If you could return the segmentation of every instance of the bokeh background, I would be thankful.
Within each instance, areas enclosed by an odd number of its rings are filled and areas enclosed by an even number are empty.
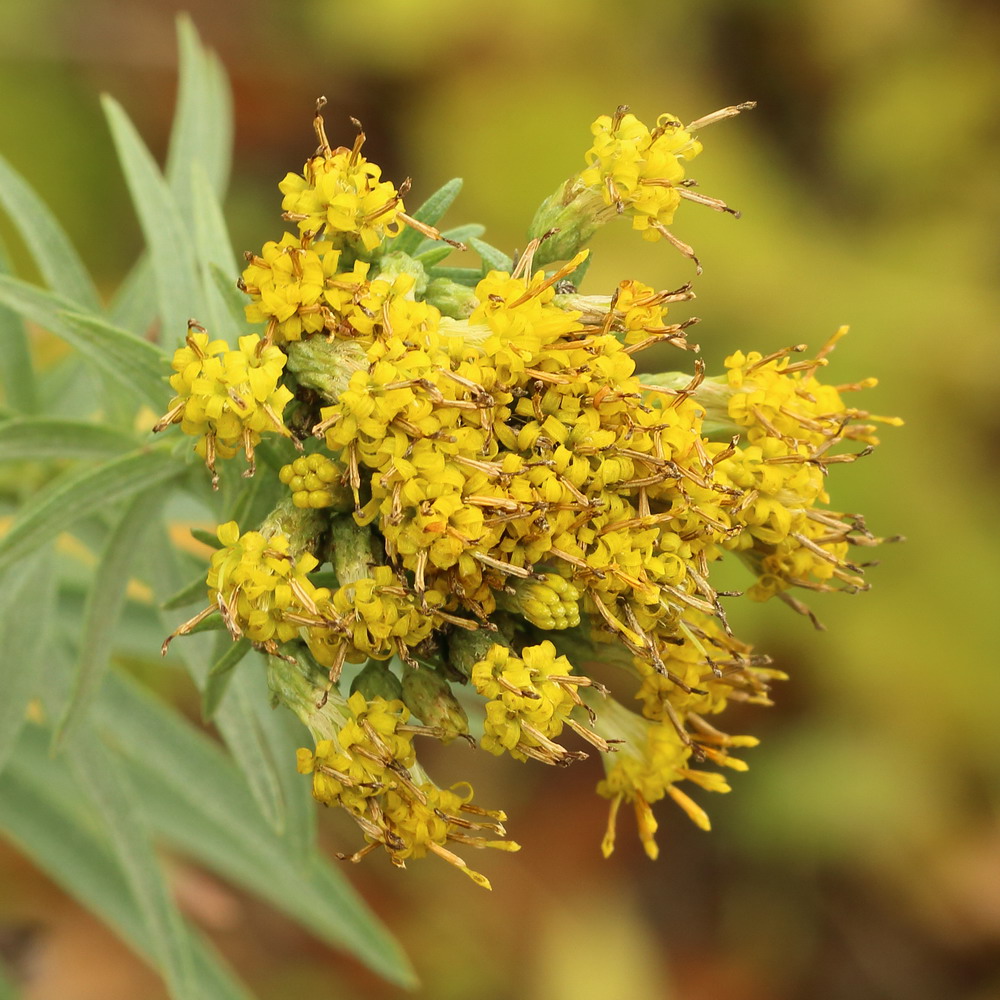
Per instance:
[[[3,0],[0,51],[0,149],[49,201],[109,294],[141,244],[98,103],[101,90],[120,98],[155,152],[164,152],[175,87],[174,14],[184,8],[229,69],[235,94],[237,159],[227,210],[237,248],[256,248],[281,232],[276,182],[312,151],[312,101],[325,93],[331,139],[351,142],[350,114],[364,121],[371,156],[392,180],[413,177],[412,205],[454,175],[467,183],[449,222],[482,221],[493,244],[515,249],[538,201],[579,166],[591,119],[625,102],[647,119],[666,109],[688,120],[735,101],[757,99],[758,110],[704,132],[705,151],[690,170],[706,191],[745,211],[740,221],[686,204],[674,230],[697,248],[706,270],[696,285],[697,331],[711,369],[732,349],[821,343],[843,322],[853,327],[827,370],[835,383],[877,374],[882,383],[866,395],[870,409],[907,418],[871,459],[833,471],[833,498],[843,509],[864,511],[874,531],[908,540],[881,550],[869,594],[810,601],[829,631],[818,632],[786,607],[730,602],[733,623],[791,675],[774,708],[737,715],[727,728],[763,737],[731,795],[710,802],[714,832],[696,831],[676,808],[660,807],[662,859],[646,860],[624,815],[614,858],[599,857],[606,804],[595,797],[596,761],[557,773],[452,750],[435,765],[442,778],[471,776],[480,802],[503,804],[522,853],[482,859],[496,889],[487,895],[433,859],[398,874],[377,854],[350,875],[406,946],[433,1000],[590,1000],[625,997],[677,1000],[983,1000],[1000,997],[1000,675],[997,666],[997,333],[1000,8],[987,0],[730,0],[480,4],[450,0],[189,0]],[[0,844],[0,951],[22,978],[26,1000],[127,1000],[162,996],[153,974],[11,849]],[[196,869],[175,867],[175,883],[186,910],[204,925],[261,997],[397,998],[404,995],[312,941],[277,915]],[[599,234],[586,289],[603,292],[626,275],[671,288],[692,277],[690,264],[663,244],[646,245],[623,224]],[[196,711],[196,700],[181,678],[162,677],[161,687]],[[333,849],[353,843],[354,833],[331,818],[323,830]]]

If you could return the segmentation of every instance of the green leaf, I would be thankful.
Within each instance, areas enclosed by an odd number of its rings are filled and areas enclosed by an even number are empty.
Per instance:
[[[413,985],[414,976],[400,948],[370,912],[343,877],[324,860],[314,856],[305,870],[289,856],[284,841],[265,823],[234,765],[212,741],[134,682],[112,670],[94,708],[96,719],[129,759],[149,822],[185,852],[219,873],[268,900],[328,942],[349,951],[382,976],[401,985]]]
[[[442,237],[458,242],[466,242],[472,238],[481,236],[485,231],[485,226],[477,223],[471,223],[452,228],[442,232]],[[431,249],[440,248],[441,241],[425,238],[415,250],[413,256],[421,256]]]
[[[469,245],[482,257],[487,270],[497,270],[511,272],[513,265],[512,258],[490,244],[477,238],[470,238]]]
[[[482,279],[484,275],[482,267],[476,268],[444,267],[435,267],[428,276],[435,278],[441,277],[469,287],[475,287]]]
[[[92,280],[66,234],[48,208],[26,182],[8,163],[4,158],[0,157],[0,202],[19,231],[46,284],[83,309],[98,312],[102,311],[101,300]]]
[[[163,974],[171,994],[177,1000],[188,1000],[196,995],[192,980],[194,960],[190,948],[191,941],[179,912],[168,890],[147,829],[133,791],[117,760],[90,730],[78,733],[67,759],[68,765],[80,787],[86,790],[103,820],[103,827],[139,912],[147,934],[154,961]]]
[[[170,598],[162,603],[161,607],[164,611],[175,610],[189,605],[205,595],[206,591],[205,572],[202,573],[178,591]]]
[[[198,217],[198,197],[192,185],[192,167],[197,164],[217,197],[223,197],[227,185],[232,153],[232,107],[227,81],[214,55],[203,46],[189,16],[181,15],[176,19],[180,62],[177,104],[171,132],[165,174],[182,218],[190,231],[194,233]]]
[[[155,162],[126,113],[114,99],[105,95],[102,101],[132,200],[150,252],[161,324],[160,339],[170,346],[183,339],[189,317],[202,314],[204,305],[196,275],[190,239],[173,196]]]
[[[97,362],[114,380],[144,397],[157,412],[163,410],[172,392],[167,380],[170,370],[170,358],[151,342],[140,339],[127,331],[115,328],[103,320],[76,313],[63,313],[62,318],[68,326],[78,347]]]
[[[131,332],[142,339],[146,339],[146,335],[156,322],[157,308],[156,290],[154,286],[152,266],[148,254],[143,252],[120,285],[108,308],[108,320],[112,325]]]
[[[439,244],[417,255],[414,259],[420,262],[425,268],[429,268],[442,261],[453,253],[453,248],[447,245],[442,246]]]
[[[235,642],[227,640],[225,650],[210,668],[202,694],[202,717],[207,722],[212,720],[232,680],[234,668],[238,665],[252,648],[251,641],[244,636]]]
[[[13,409],[27,413],[36,412],[40,408],[33,361],[30,350],[27,332],[22,321],[15,311],[7,308],[0,308],[0,378],[2,382],[6,401]],[[0,275],[9,275],[11,270],[5,246],[0,241]]]
[[[259,697],[265,704],[269,701],[267,690],[253,684],[253,670],[245,669],[233,675],[229,687],[229,696],[222,701],[215,714],[214,721],[238,766],[259,810],[278,835],[284,831],[285,806],[278,774],[279,762],[272,757],[254,708],[254,697]],[[220,636],[221,642],[226,642],[228,637]],[[284,762],[285,766],[291,767],[291,760]]]
[[[79,421],[40,417],[18,417],[0,423],[0,461],[59,459],[101,459],[119,455],[135,448],[137,443],[134,437],[101,425]]]
[[[294,861],[306,863],[316,842],[317,825],[317,805],[312,796],[310,782],[303,780],[296,767],[288,765],[296,760],[296,751],[305,744],[311,743],[311,737],[301,722],[289,711],[283,707],[275,707],[263,682],[263,674],[252,678],[261,694],[252,701],[266,745],[273,760],[278,762],[277,774],[284,806],[284,819],[283,838]]]
[[[96,466],[88,466],[54,481],[35,495],[31,505],[16,518],[6,535],[0,538],[0,571],[54,538],[62,531],[68,530],[77,520],[183,473],[186,469],[165,450],[138,450]]]
[[[454,178],[446,183],[429,197],[411,216],[418,221],[434,227],[455,200],[463,185],[462,178]],[[400,235],[393,240],[390,247],[391,251],[400,251],[408,254],[413,252],[424,237],[420,232],[408,226]]]
[[[52,550],[47,549],[25,560],[15,569],[7,570],[0,586],[0,634],[3,644],[3,654],[0,659],[0,771],[1,773],[24,724],[29,703],[47,679],[35,666],[43,660],[55,600]]]
[[[135,496],[111,532],[101,555],[88,595],[71,698],[68,707],[56,728],[54,750],[60,749],[84,716],[99,686],[112,654],[118,623],[125,603],[127,586],[132,575],[136,553],[140,551],[144,535],[156,518],[165,498],[161,489],[157,488]]]
[[[218,538],[217,534],[203,529],[191,528],[190,533],[191,537],[200,542],[215,549],[222,549],[222,544]],[[162,607],[167,608],[166,603]]]
[[[125,878],[105,840],[98,835],[99,823],[92,807],[83,801],[63,762],[47,757],[48,734],[31,726],[22,739],[18,754],[10,769],[0,777],[0,831],[68,893],[96,915],[148,960],[154,957],[153,943]],[[214,1000],[253,1000],[198,936],[187,930],[202,996]]]
[[[195,247],[203,282],[207,311],[204,323],[213,334],[235,344],[239,336],[245,333],[245,321],[242,316],[235,325],[231,300],[233,291],[239,293],[231,280],[227,290],[219,289],[215,276],[216,272],[236,274],[235,258],[221,207],[201,163],[196,161],[192,166],[192,187],[195,205]]]
[[[214,264],[208,264],[207,271],[213,287],[227,307],[229,321],[233,324],[236,329],[245,329],[247,325],[245,314],[245,308],[248,303],[247,297],[239,290],[231,273]]]
[[[79,313],[73,304],[63,297],[13,277],[0,275],[0,300],[28,319],[39,324],[76,347],[86,359],[92,362],[116,382],[150,402],[157,408],[161,408],[171,392],[164,378],[170,370],[168,357],[156,346],[110,324],[98,317]]]

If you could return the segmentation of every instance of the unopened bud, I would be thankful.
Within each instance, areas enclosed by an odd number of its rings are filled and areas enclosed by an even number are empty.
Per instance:
[[[443,730],[442,741],[447,742],[462,734],[467,733],[469,728],[466,714],[443,677],[431,668],[415,669],[407,666],[404,670],[402,685],[402,700],[409,710],[427,726]]]
[[[373,660],[369,660],[366,666],[360,671],[351,684],[350,693],[360,692],[367,701],[380,697],[388,701],[403,698],[403,688],[399,679],[389,668],[386,662]]]

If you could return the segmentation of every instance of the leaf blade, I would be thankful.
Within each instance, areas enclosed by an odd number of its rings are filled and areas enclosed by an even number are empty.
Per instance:
[[[5,307],[0,309],[0,377],[3,383],[6,402],[17,411],[34,414],[39,408],[39,397],[33,359],[30,351],[28,335],[23,322],[16,311]],[[12,274],[6,248],[0,242],[0,276]]]
[[[0,589],[0,634],[3,638],[4,653],[0,660],[0,689],[3,693],[0,703],[0,773],[3,770],[25,723],[28,707],[44,679],[32,673],[28,666],[38,662],[45,644],[51,619],[50,611],[55,601],[55,578],[51,550],[47,549],[21,564],[15,573],[9,570]]]
[[[67,770],[47,756],[46,750],[47,734],[26,732],[18,753],[9,771],[0,776],[0,832],[68,893],[96,915],[145,959],[152,959],[152,948],[124,877],[109,850],[95,832],[95,816],[82,802],[80,794],[66,778]],[[187,929],[192,945],[198,977],[203,985],[202,995],[217,1000],[254,1000],[198,936]]]
[[[151,526],[164,500],[163,492],[158,488],[134,496],[112,530],[99,560],[87,598],[71,695],[54,733],[53,752],[58,751],[80,724],[97,691],[111,656],[116,629],[125,603],[127,586],[132,574],[132,566],[145,533]]]
[[[0,571],[68,528],[76,521],[109,504],[166,481],[183,473],[184,467],[165,451],[159,449],[135,451],[97,466],[88,466],[56,481],[37,494],[33,505],[13,522],[7,534],[0,538]]]
[[[161,867],[154,853],[148,830],[134,794],[117,761],[92,732],[79,732],[67,759],[80,787],[86,790],[102,818],[112,851],[123,873],[146,930],[155,962],[162,972],[172,996],[177,1000],[187,1000],[195,995],[193,983],[193,958],[182,918],[168,891]]]
[[[305,870],[289,859],[281,840],[264,821],[232,762],[210,740],[133,681],[112,670],[95,706],[95,717],[129,760],[137,778],[136,787],[156,790],[142,799],[151,823],[183,851],[276,905],[326,942],[350,952],[379,974],[401,985],[412,985],[415,980],[410,966],[400,948],[338,871],[316,856]]]
[[[103,459],[120,455],[137,447],[135,438],[106,426],[79,421],[45,417],[17,417],[0,423],[0,462],[9,461],[53,459]]]
[[[57,289],[80,307],[97,312],[102,311],[101,299],[93,282],[76,250],[55,217],[26,181],[0,155],[0,203],[19,231],[46,284],[53,289]]]
[[[157,295],[159,316],[161,323],[160,339],[167,344],[177,343],[184,335],[188,318],[203,311],[203,303],[196,276],[190,238],[172,193],[151,154],[122,106],[108,95],[103,95],[102,102],[132,201],[149,249]]]

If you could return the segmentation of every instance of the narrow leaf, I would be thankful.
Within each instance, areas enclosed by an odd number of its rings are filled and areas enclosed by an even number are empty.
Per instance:
[[[483,268],[435,267],[430,274],[431,278],[441,277],[469,287],[475,287],[483,277]]]
[[[179,590],[170,598],[161,604],[162,610],[166,611],[175,610],[191,604],[198,599],[203,598],[206,592],[205,573],[203,572],[188,584]]]
[[[477,238],[471,238],[468,243],[482,258],[487,269],[505,271],[510,272],[513,266],[511,257],[505,254],[499,249],[484,241]]]
[[[135,496],[113,529],[103,550],[89,591],[80,642],[71,700],[56,729],[53,750],[60,749],[84,716],[99,686],[111,656],[119,619],[126,600],[126,589],[132,574],[136,555],[140,550],[144,535],[156,518],[165,498],[161,489],[155,489]]]
[[[310,782],[303,780],[296,768],[288,765],[296,760],[296,750],[311,741],[311,737],[301,722],[286,708],[272,705],[262,678],[258,675],[255,679],[262,696],[254,698],[252,704],[271,757],[278,763],[277,775],[284,805],[284,818],[283,839],[293,860],[306,863],[315,845],[317,829],[317,805],[311,794]]]
[[[471,223],[451,228],[442,232],[442,237],[459,242],[466,242],[474,237],[480,237],[485,231],[485,226],[477,223]],[[413,256],[420,256],[430,249],[439,248],[441,245],[440,241],[428,238],[424,238],[414,252]]]
[[[161,324],[160,339],[167,345],[178,343],[184,336],[189,316],[197,316],[203,311],[203,303],[195,272],[190,236],[185,227],[173,196],[155,162],[126,113],[114,99],[105,95],[102,101],[132,200],[150,252]]]
[[[244,329],[247,323],[245,313],[245,309],[249,299],[238,288],[232,273],[219,267],[215,264],[208,264],[207,271],[213,286],[226,306],[228,313],[228,318],[236,329]]]
[[[446,183],[429,197],[412,215],[416,220],[430,226],[435,226],[455,200],[463,185],[462,178],[454,178]],[[411,253],[420,243],[423,238],[422,233],[408,226],[391,244],[391,250]]]
[[[191,166],[195,216],[195,248],[202,279],[207,310],[205,324],[213,334],[235,344],[239,336],[245,332],[245,321],[241,318],[235,325],[231,302],[232,293],[237,291],[231,280],[226,291],[218,287],[213,271],[236,273],[235,259],[221,206],[201,163],[196,161]]]
[[[278,776],[278,764],[271,755],[254,708],[253,699],[255,694],[267,701],[267,690],[260,691],[253,683],[253,670],[245,669],[232,676],[228,697],[221,702],[215,714],[214,721],[229,748],[260,811],[274,830],[280,834],[284,831],[285,806]],[[220,636],[222,642],[228,641],[228,636]],[[291,766],[292,761],[286,761],[284,766]],[[261,669],[258,657],[257,668]]]
[[[381,975],[402,985],[413,984],[413,976],[403,953],[338,871],[316,858],[305,873],[289,858],[283,842],[262,818],[234,764],[206,736],[129,679],[112,670],[95,706],[95,717],[131,761],[149,821],[189,855],[267,899],[327,941],[351,952]]]
[[[26,318],[46,328],[78,349],[85,358],[118,383],[160,407],[171,392],[163,377],[170,372],[168,357],[155,346],[107,323],[98,317],[77,312],[73,304],[58,294],[45,290],[16,278],[0,275],[0,301],[14,309]]]
[[[119,287],[108,308],[108,320],[112,325],[131,332],[141,339],[146,339],[147,334],[156,322],[157,310],[157,300],[153,277],[152,265],[148,254],[143,252]]]
[[[48,758],[46,744],[49,736],[43,731],[27,732],[12,767],[0,777],[0,832],[66,891],[111,928],[148,961],[154,958],[153,944],[123,874],[104,840],[95,832],[100,826],[92,808],[85,803],[63,762]],[[201,987],[201,996],[215,1000],[253,1000],[249,994],[198,936],[186,929],[193,956],[196,975]]]
[[[77,346],[120,384],[141,395],[158,411],[163,409],[172,392],[167,382],[170,366],[169,358],[155,345],[124,330],[120,330],[97,318],[75,313],[63,313],[61,316]]]
[[[453,253],[453,248],[447,245],[443,246],[439,244],[415,256],[415,259],[421,263],[425,268],[430,268],[444,260]]]
[[[27,332],[21,319],[14,310],[0,307],[0,376],[6,401],[12,409],[26,413],[36,412],[39,407],[39,398]],[[0,241],[0,275],[9,275],[11,270],[6,248]]]
[[[48,548],[6,572],[0,585],[0,635],[4,644],[0,662],[0,773],[13,749],[25,721],[29,703],[47,681],[37,666],[45,661],[43,650],[47,641],[52,609],[55,601],[52,552]]]
[[[18,417],[0,423],[0,461],[59,459],[101,459],[120,455],[135,448],[137,443],[134,437],[101,425],[79,421],[40,417]]]
[[[177,31],[180,60],[177,104],[171,132],[165,174],[185,224],[193,233],[197,217],[197,199],[191,185],[191,168],[195,163],[201,166],[212,189],[219,198],[225,193],[231,159],[232,133],[231,101],[225,75],[219,72],[217,60],[202,44],[191,20],[186,14],[177,18]]]
[[[185,467],[164,450],[157,449],[130,453],[97,466],[88,466],[53,482],[36,494],[31,505],[14,521],[6,535],[0,538],[0,571],[69,528],[78,520],[94,512],[183,473]]]
[[[101,301],[93,282],[68,237],[51,212],[27,183],[9,164],[4,158],[0,157],[0,203],[18,229],[44,280],[50,288],[55,289],[84,309],[98,312],[103,311]]]
[[[190,951],[190,941],[179,912],[169,893],[147,829],[133,792],[116,759],[90,730],[79,733],[66,760],[77,781],[96,805],[111,847],[135,901],[147,933],[154,960],[163,973],[171,994],[177,1000],[189,1000],[194,996],[193,977],[193,957]]]
[[[227,642],[225,651],[210,668],[202,695],[202,717],[207,722],[212,720],[232,680],[234,668],[239,664],[251,649],[251,642],[245,636],[234,642]]]

